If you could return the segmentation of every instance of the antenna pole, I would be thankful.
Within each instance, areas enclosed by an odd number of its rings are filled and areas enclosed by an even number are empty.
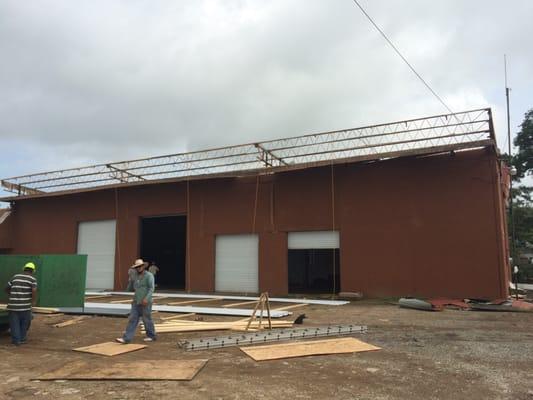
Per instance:
[[[510,266],[511,270],[511,278],[515,277],[514,278],[515,284],[515,295],[518,300],[518,276],[515,272],[513,266],[516,255],[515,240],[515,230],[513,206],[513,177],[511,174],[510,179],[509,206],[509,214],[511,233],[511,260],[513,260]],[[506,102],[507,118],[507,128],[508,150],[509,161],[510,167],[512,160],[512,145],[511,141],[510,118],[510,88],[508,87],[507,74],[507,65],[506,56],[504,53],[504,63],[505,85]]]

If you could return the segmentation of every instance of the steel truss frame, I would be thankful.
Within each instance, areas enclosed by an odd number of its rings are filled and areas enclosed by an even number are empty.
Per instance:
[[[375,160],[421,153],[447,151],[495,145],[495,138],[490,108],[467,111],[350,129],[327,132],[220,148],[102,164],[13,177],[0,181],[4,189],[19,196],[34,195],[70,190],[78,190],[113,185],[139,184],[143,182],[188,179],[199,177],[233,176],[248,173],[263,173],[349,161]]]
[[[367,326],[363,325],[329,325],[327,326],[291,329],[276,329],[253,333],[233,334],[228,336],[212,337],[206,337],[198,339],[182,341],[178,341],[178,347],[189,351],[200,350],[205,350],[236,346],[242,346],[274,342],[316,338],[321,337],[361,334],[367,333]]]

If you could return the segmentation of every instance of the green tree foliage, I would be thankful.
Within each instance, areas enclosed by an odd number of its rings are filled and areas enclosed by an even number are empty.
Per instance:
[[[514,204],[519,207],[533,207],[533,187],[525,186],[522,185],[512,189],[512,193],[513,199]]]
[[[520,247],[525,246],[527,242],[533,245],[533,207],[517,207],[512,211],[514,212],[515,230],[516,244]]]
[[[533,187],[522,185],[514,187],[511,194],[513,201],[513,214],[515,238],[515,244],[519,253],[529,245],[533,244]],[[517,173],[513,178],[514,181],[519,182],[525,177],[533,174],[533,109],[530,109],[525,115],[519,131],[516,136],[513,143],[517,148],[517,154],[512,157],[510,161],[517,171]],[[521,271],[527,275],[533,272],[529,265],[524,265]],[[508,162],[509,157],[505,155]]]
[[[518,149],[518,151],[516,155],[512,157],[512,163],[518,171],[514,178],[517,181],[523,178],[527,175],[533,173],[533,109],[530,109],[525,115],[523,121],[520,126],[521,130],[517,134],[513,142]]]

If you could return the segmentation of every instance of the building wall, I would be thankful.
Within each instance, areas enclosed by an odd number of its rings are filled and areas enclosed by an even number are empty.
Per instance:
[[[338,165],[255,177],[230,178],[139,186],[17,201],[14,208],[13,253],[76,253],[77,222],[118,218],[115,284],[117,289],[124,288],[127,268],[139,253],[139,222],[141,217],[176,214],[188,215],[187,288],[192,291],[210,292],[214,290],[215,258],[215,238],[217,234],[259,233],[259,289],[279,295],[287,294],[287,231],[340,230],[341,291],[360,291],[369,296],[398,296],[402,295],[492,298],[506,296],[508,275],[505,258],[504,210],[497,159],[493,152],[483,149],[446,155],[394,159],[380,162]]]
[[[0,225],[0,254],[7,254],[11,251],[12,243],[12,232],[14,228],[12,223],[13,219],[9,214]],[[0,220],[9,210],[5,209],[0,209]]]

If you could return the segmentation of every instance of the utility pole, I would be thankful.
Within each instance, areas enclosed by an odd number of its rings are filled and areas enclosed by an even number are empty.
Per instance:
[[[516,291],[515,294],[518,300],[518,277],[513,268],[514,261],[516,257],[515,238],[515,231],[513,207],[513,177],[511,159],[512,161],[512,148],[510,124],[510,88],[508,87],[507,76],[507,67],[506,56],[504,53],[504,63],[505,85],[507,120],[507,128],[508,150],[510,169],[510,181],[509,204],[509,215],[511,232],[511,258],[513,261],[510,266],[512,279],[514,277]]]

